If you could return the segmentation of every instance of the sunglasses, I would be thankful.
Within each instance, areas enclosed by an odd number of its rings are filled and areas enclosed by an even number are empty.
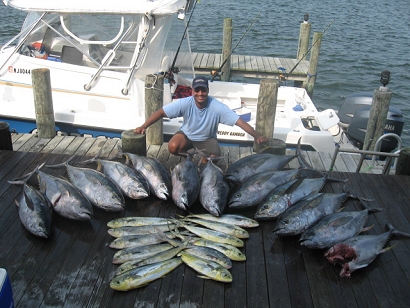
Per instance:
[[[194,88],[194,91],[198,93],[198,92],[202,91],[203,92],[207,92],[207,88],[203,87],[198,87]]]

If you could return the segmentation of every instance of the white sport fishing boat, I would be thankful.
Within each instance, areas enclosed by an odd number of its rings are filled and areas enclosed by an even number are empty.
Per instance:
[[[36,129],[31,74],[32,69],[45,68],[50,69],[54,114],[56,130],[64,134],[120,137],[121,132],[141,125],[145,120],[145,79],[148,74],[169,71],[177,48],[168,49],[167,38],[175,30],[171,23],[187,24],[187,18],[182,18],[196,5],[195,0],[119,0],[115,1],[53,0],[3,0],[6,5],[28,13],[20,33],[3,45],[0,51],[0,121],[8,122],[11,129],[23,133],[31,132]],[[336,142],[340,140],[342,131],[338,125],[339,119],[336,112],[331,109],[319,112],[303,88],[281,86],[278,91],[278,102],[275,121],[274,138],[282,139],[291,147],[296,145],[300,137],[303,149],[333,153]],[[214,81],[210,83],[210,95],[216,97],[236,111],[253,126],[255,125],[256,107],[259,91],[259,84],[249,84]],[[188,86],[195,75],[191,61],[190,67],[175,75],[176,84],[164,83],[164,104],[169,104],[178,85]],[[220,142],[252,142],[253,138],[238,127],[220,125],[218,135]],[[181,119],[164,119],[164,134],[168,136],[177,131],[181,124]]]

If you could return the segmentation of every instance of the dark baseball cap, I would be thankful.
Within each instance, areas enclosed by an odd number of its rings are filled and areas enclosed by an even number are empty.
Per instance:
[[[194,78],[192,84],[192,88],[194,89],[198,87],[201,87],[208,88],[208,79],[206,77],[202,76],[198,76]]]

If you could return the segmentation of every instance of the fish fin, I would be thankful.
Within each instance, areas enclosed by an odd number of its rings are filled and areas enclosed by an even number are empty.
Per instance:
[[[300,168],[305,169],[314,169],[305,159],[301,154],[301,141],[302,137],[300,137],[297,144],[296,151],[297,158],[300,166]]]
[[[337,210],[335,211],[337,212],[342,212],[345,208],[346,207],[341,207]]]
[[[388,223],[385,225],[389,228],[388,229],[393,235],[401,237],[405,237],[410,238],[410,234],[408,233],[397,230],[389,223]]]
[[[373,225],[370,226],[362,229],[360,233],[365,232],[373,228],[375,226]]]
[[[212,279],[210,277],[201,275],[197,275],[197,277],[204,279]]]
[[[75,155],[71,157],[66,161],[62,163],[54,165],[44,165],[48,168],[56,168],[65,167],[76,157]]]
[[[394,245],[387,247],[383,249],[378,253],[380,254],[386,252],[394,248],[397,244],[396,242]]]

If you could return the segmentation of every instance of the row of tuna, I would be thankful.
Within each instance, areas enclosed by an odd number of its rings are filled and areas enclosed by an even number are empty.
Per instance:
[[[225,211],[230,190],[236,183],[238,176],[242,181],[244,176],[237,173],[237,164],[230,167],[226,175],[210,160],[200,175],[192,159],[193,154],[187,154],[187,158],[176,166],[171,172],[157,159],[129,153],[119,153],[127,158],[125,163],[109,160],[97,159],[98,155],[94,158],[80,163],[84,164],[94,162],[98,164],[97,170],[73,166],[69,163],[74,157],[61,164],[45,167],[54,168],[65,167],[69,180],[53,176],[40,170],[44,164],[39,166],[30,173],[9,183],[23,184],[23,192],[16,202],[19,207],[19,216],[26,229],[36,236],[47,238],[50,234],[52,211],[70,219],[79,220],[89,220],[93,215],[93,206],[108,211],[122,211],[125,207],[125,196],[132,199],[142,199],[152,194],[163,200],[171,198],[178,207],[188,210],[198,197],[201,204],[214,216],[219,216]],[[254,155],[258,162],[263,160],[265,163],[258,169],[279,169],[296,156],[285,157],[268,154]],[[27,184],[29,180],[35,174],[37,175],[39,190]],[[297,172],[292,171],[285,179],[294,176]],[[238,200],[231,201],[237,206]],[[247,173],[253,172],[250,168]]]
[[[393,247],[384,247],[392,235],[403,237],[410,237],[410,234],[398,231],[390,224],[386,224],[387,231],[379,235],[359,235],[372,227],[364,227],[369,213],[382,211],[382,209],[374,209],[366,207],[364,201],[371,201],[366,199],[351,195],[345,192],[339,193],[320,193],[326,181],[335,180],[324,177],[309,178],[312,169],[300,171],[297,177],[292,174],[292,170],[275,172],[270,171],[257,174],[246,180],[234,194],[237,199],[241,198],[240,207],[256,207],[254,218],[258,220],[276,220],[273,233],[279,236],[300,236],[300,244],[311,249],[327,249],[325,256],[330,263],[342,265],[342,269],[340,273],[340,277],[350,277],[351,273],[370,264],[378,255],[391,249]],[[358,199],[365,208],[361,211],[341,211],[342,204],[348,197]],[[267,185],[265,183],[274,177],[272,184]],[[248,182],[248,191],[242,190]],[[291,178],[286,178],[283,174],[291,174]],[[275,178],[279,175],[280,181]]]
[[[152,281],[162,277],[176,268],[183,263],[195,270],[202,278],[228,283],[232,281],[232,275],[229,270],[232,266],[232,261],[246,261],[246,256],[238,249],[244,246],[243,240],[249,238],[249,233],[244,229],[256,227],[259,225],[256,221],[240,215],[226,214],[216,217],[210,214],[192,214],[187,216],[176,219],[153,217],[127,217],[115,219],[107,223],[108,233],[115,238],[108,246],[118,250],[113,257],[113,263],[119,265],[110,283],[110,287],[115,290],[124,291],[141,287]]]

